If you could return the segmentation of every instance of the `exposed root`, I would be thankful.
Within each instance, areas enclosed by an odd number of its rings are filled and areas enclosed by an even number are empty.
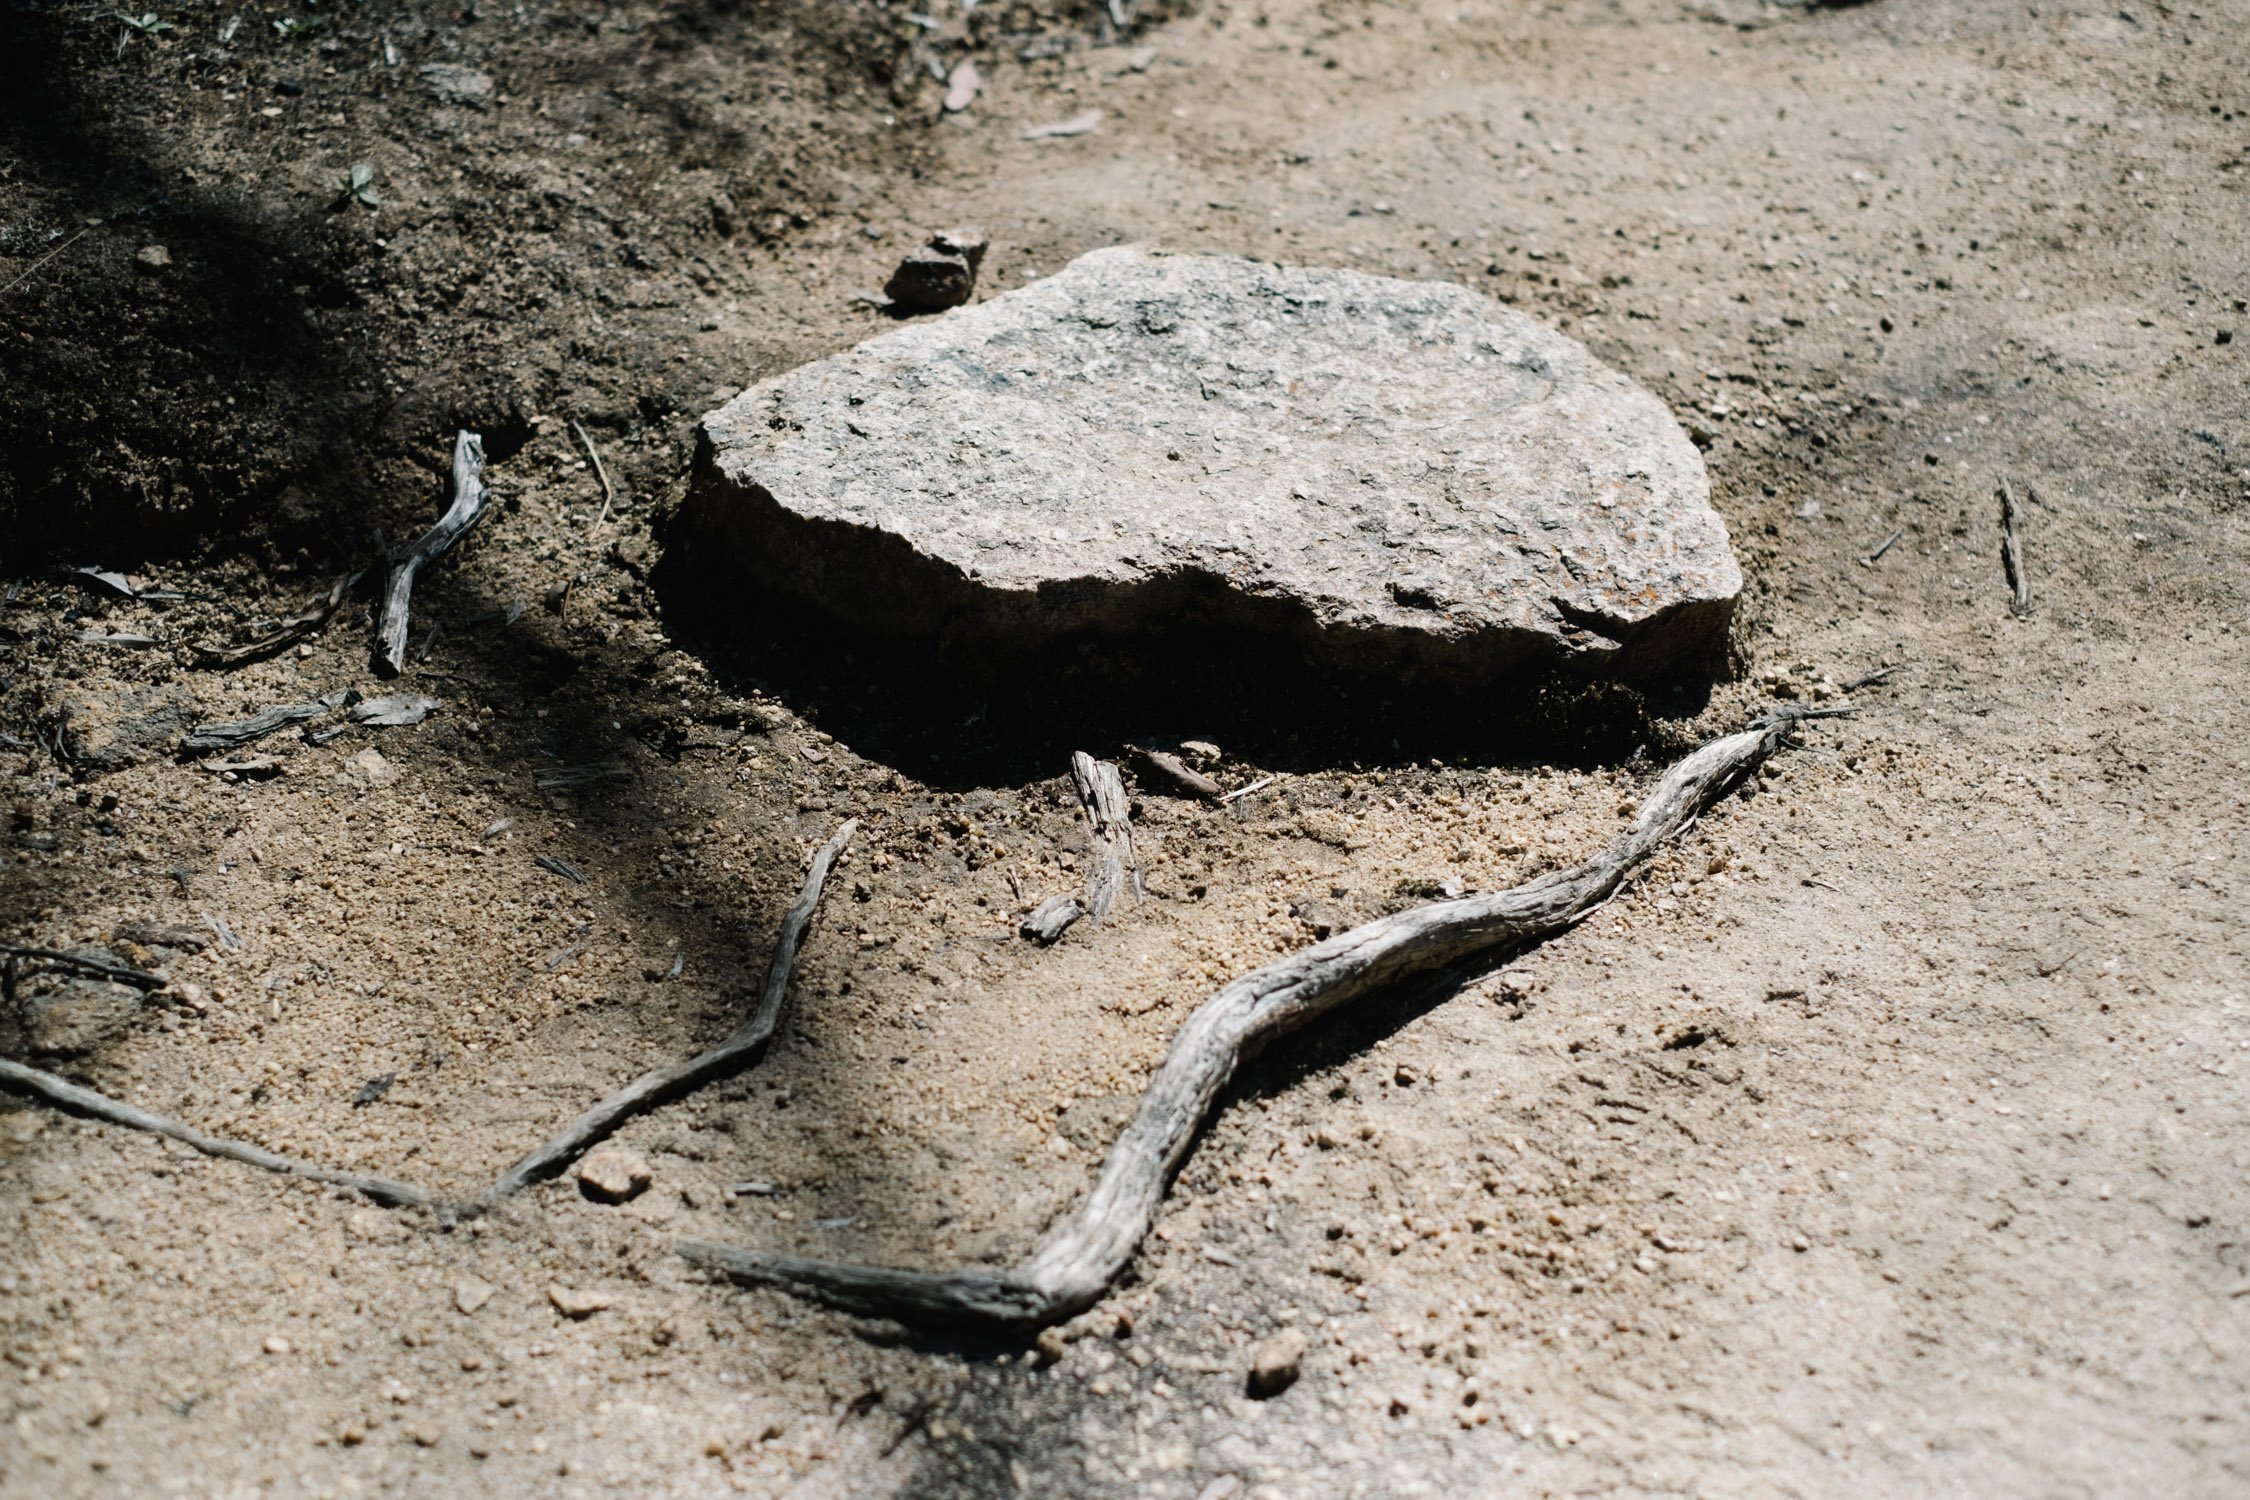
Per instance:
[[[823,1261],[692,1242],[676,1247],[690,1261],[747,1282],[781,1285],[853,1311],[916,1323],[950,1322],[1024,1331],[1063,1320],[1094,1304],[1127,1265],[1150,1228],[1167,1185],[1218,1095],[1243,1062],[1272,1040],[1399,981],[1491,949],[1534,941],[1578,923],[1615,894],[1629,873],[1694,821],[1709,804],[1778,749],[1799,720],[1839,710],[1780,711],[1747,730],[1701,747],[1671,769],[1646,799],[1631,830],[1587,861],[1504,891],[1429,904],[1370,922],[1236,979],[1203,1003],[1183,1025],[1082,1206],[1020,1268],[919,1272]]]
[[[351,1189],[387,1206],[420,1206],[433,1202],[431,1195],[411,1185],[318,1166],[239,1141],[212,1136],[174,1119],[145,1111],[54,1075],[8,1059],[0,1059],[0,1086],[24,1093],[68,1112],[168,1137],[207,1155]]]
[[[754,1008],[727,1038],[694,1058],[651,1071],[582,1114],[558,1134],[520,1160],[473,1205],[471,1211],[483,1211],[533,1181],[552,1174],[616,1128],[624,1119],[743,1066],[770,1037],[780,1018],[796,956],[817,907],[832,865],[858,827],[856,820],[846,820],[814,855],[800,893],[782,922],[763,987]]]

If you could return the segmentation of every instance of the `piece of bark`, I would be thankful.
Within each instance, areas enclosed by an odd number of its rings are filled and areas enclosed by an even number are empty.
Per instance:
[[[1200,1126],[1243,1061],[1275,1038],[1319,1020],[1341,1006],[1495,948],[1519,945],[1569,928],[1609,901],[1633,872],[1780,747],[1800,720],[1838,715],[1842,710],[1781,710],[1745,731],[1707,744],[1674,766],[1646,798],[1631,829],[1587,861],[1497,893],[1471,895],[1409,909],[1344,932],[1236,979],[1204,1002],[1183,1024],[1080,1210],[1054,1228],[1021,1266],[917,1272],[690,1242],[676,1247],[687,1260],[742,1281],[783,1286],[853,1311],[915,1323],[959,1323],[1028,1332],[1092,1307],[1130,1262]]]
[[[400,694],[364,701],[352,707],[350,716],[354,722],[372,727],[403,727],[419,723],[443,705],[441,700],[418,694]]]
[[[1133,846],[1129,817],[1130,806],[1116,765],[1075,751],[1071,762],[1073,785],[1088,823],[1093,845],[1084,904],[1088,918],[1098,923],[1106,918],[1120,895],[1129,888],[1137,902],[1143,894],[1141,874]]]
[[[182,740],[181,753],[188,755],[197,755],[242,747],[293,725],[309,722],[346,705],[356,696],[352,689],[342,689],[313,700],[270,707],[243,721],[217,722],[198,725]]]
[[[1064,895],[1048,897],[1023,919],[1019,929],[1020,935],[1042,947],[1049,946],[1058,941],[1065,931],[1086,913],[1077,898]]]

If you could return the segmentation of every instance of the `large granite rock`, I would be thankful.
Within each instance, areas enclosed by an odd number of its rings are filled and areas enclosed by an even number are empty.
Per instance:
[[[1723,636],[1741,581],[1697,451],[1661,403],[1568,338],[1458,286],[1118,247],[1087,254],[1053,277],[759,383],[704,419],[697,470],[670,547],[723,608],[809,613],[853,636],[931,647],[956,666],[1000,675],[1042,654],[1098,642],[1264,639],[1321,670],[1478,687],[1515,672],[1567,663],[1635,675],[1706,657]]]

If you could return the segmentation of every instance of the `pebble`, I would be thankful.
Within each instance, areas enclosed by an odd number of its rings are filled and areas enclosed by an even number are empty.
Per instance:
[[[262,1348],[266,1354],[274,1356],[286,1355],[291,1352],[291,1345],[286,1338],[277,1335],[267,1337],[263,1342]]]
[[[157,274],[169,269],[174,262],[166,246],[151,244],[138,250],[134,258],[137,269],[146,274]]]
[[[352,756],[346,763],[352,777],[371,788],[385,786],[396,780],[398,773],[388,760],[376,749],[369,747]]]
[[[653,1180],[653,1170],[643,1157],[621,1148],[603,1147],[591,1152],[579,1162],[576,1173],[581,1192],[587,1197],[601,1202],[619,1203],[629,1200],[647,1189]]]
[[[613,1299],[604,1293],[566,1288],[556,1284],[549,1287],[548,1298],[557,1311],[567,1318],[576,1321],[583,1320],[613,1305]]]
[[[1249,1385],[1251,1394],[1262,1398],[1278,1395],[1296,1382],[1301,1372],[1301,1363],[1306,1350],[1306,1341],[1302,1332],[1294,1328],[1285,1328],[1262,1341],[1252,1351]]]
[[[496,1287],[473,1274],[463,1276],[454,1283],[453,1296],[456,1309],[464,1315],[472,1316],[495,1295]]]

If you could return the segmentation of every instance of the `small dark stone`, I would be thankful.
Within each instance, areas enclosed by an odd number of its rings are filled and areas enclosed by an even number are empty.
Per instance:
[[[297,97],[303,95],[304,87],[301,82],[291,79],[277,80],[274,86],[275,92],[284,97]]]
[[[884,287],[885,294],[891,301],[894,311],[904,315],[942,311],[966,303],[974,289],[975,273],[968,259],[926,245],[909,252]]]

